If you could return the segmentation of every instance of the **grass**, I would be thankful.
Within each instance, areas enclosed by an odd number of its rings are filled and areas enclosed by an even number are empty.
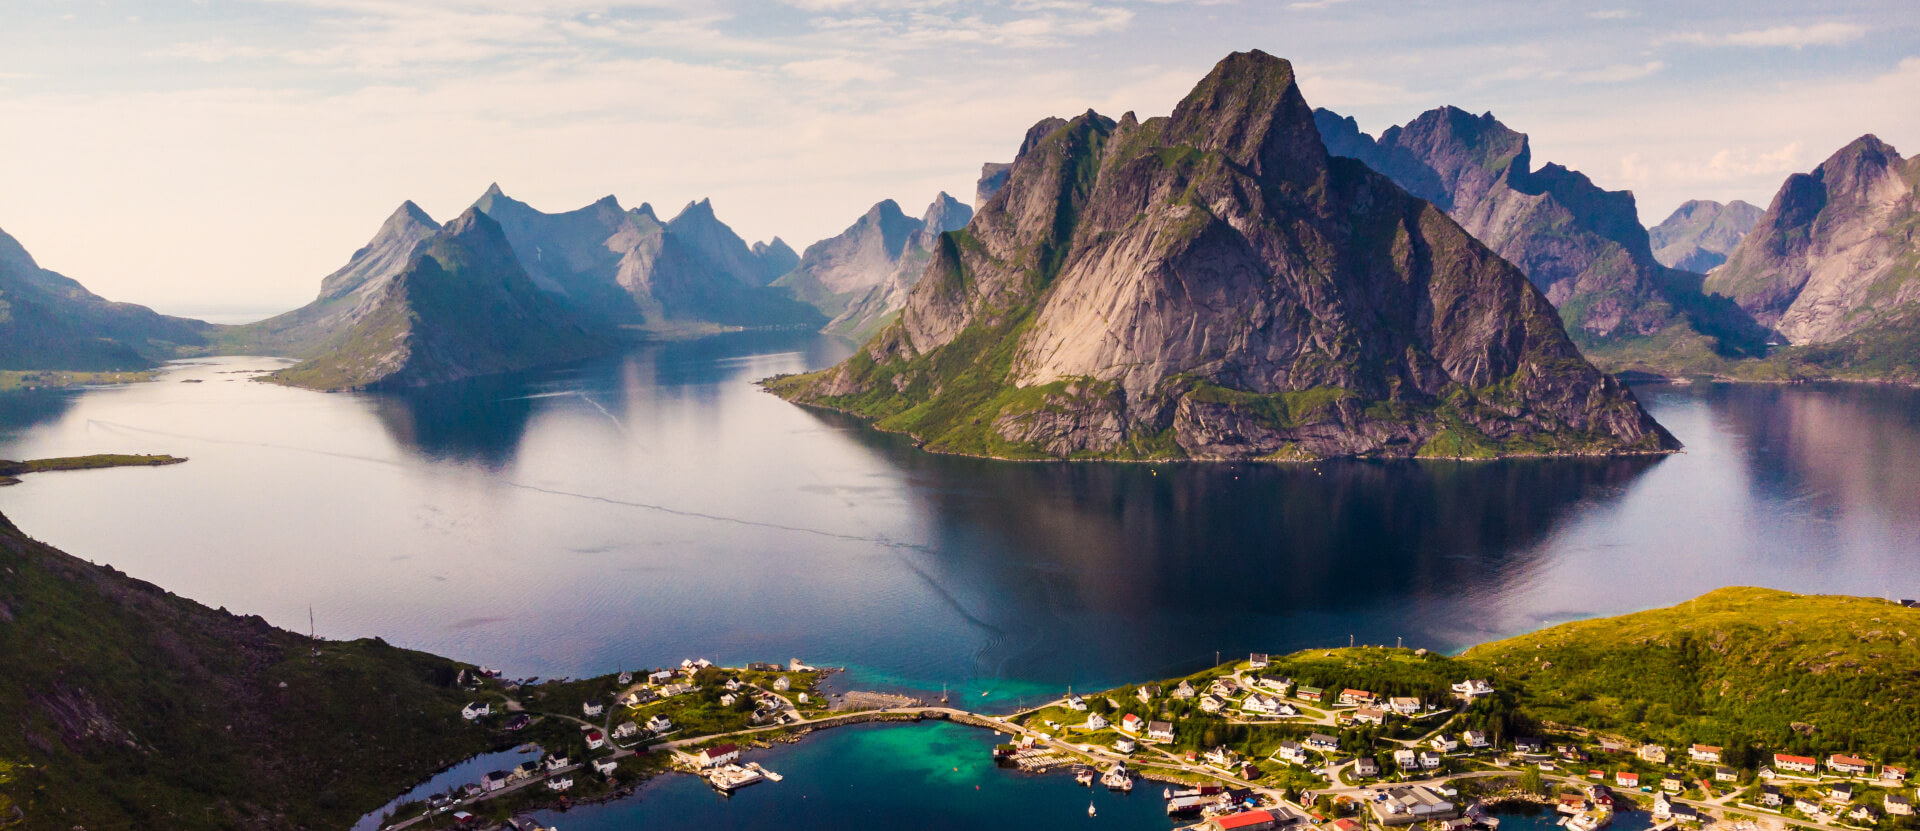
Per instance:
[[[56,388],[77,386],[136,383],[150,381],[157,377],[157,371],[120,371],[0,370],[0,392],[22,389]]]
[[[0,459],[0,485],[17,484],[19,476],[30,473],[98,469],[131,466],[161,466],[186,462],[186,458],[167,455],[121,454],[95,454],[86,456],[47,458],[22,462]]]

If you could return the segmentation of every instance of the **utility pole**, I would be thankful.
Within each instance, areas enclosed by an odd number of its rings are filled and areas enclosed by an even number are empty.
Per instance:
[[[1350,649],[1355,646],[1355,636],[1350,633]]]
[[[1403,648],[1403,636],[1397,636],[1396,641],[1396,649]]]
[[[313,608],[311,604],[309,606],[310,628],[310,644],[312,656],[316,658],[321,654],[317,644],[317,627],[315,624]]]

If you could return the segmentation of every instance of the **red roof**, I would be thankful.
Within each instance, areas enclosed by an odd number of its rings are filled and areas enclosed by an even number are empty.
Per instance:
[[[590,730],[586,735],[589,740],[600,740],[602,737],[602,733],[598,730]]]
[[[1775,753],[1774,757],[1777,763],[1793,763],[1805,765],[1817,765],[1815,758]]]
[[[1352,696],[1357,697],[1372,697],[1371,692],[1349,688],[1342,691],[1342,697]]]
[[[1871,763],[1864,759],[1840,754],[1836,754],[1831,757],[1830,762],[1836,764],[1866,768],[1871,766]]]
[[[738,751],[738,747],[733,744],[729,743],[711,747],[702,752],[708,758],[718,758]]]
[[[1639,778],[1637,773],[1629,772],[1622,772],[1618,774],[1618,779],[1621,781],[1633,781],[1637,782]]]
[[[1252,827],[1264,824],[1270,825],[1276,820],[1269,811],[1251,811],[1215,818],[1214,823],[1221,829],[1232,829]]]
[[[1359,824],[1349,819],[1342,818],[1335,821],[1332,825],[1341,831],[1349,831],[1360,827]]]

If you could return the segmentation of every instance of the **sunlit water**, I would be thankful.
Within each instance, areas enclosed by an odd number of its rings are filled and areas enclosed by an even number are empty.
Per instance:
[[[156,384],[0,395],[0,456],[15,458],[98,452],[166,452],[192,457],[184,466],[36,475],[0,492],[0,509],[32,535],[193,598],[306,631],[310,605],[323,637],[370,636],[501,668],[514,675],[586,675],[704,656],[727,663],[791,658],[849,667],[848,685],[952,690],[964,700],[994,707],[1075,684],[1088,688],[1195,668],[1223,655],[1361,641],[1451,650],[1554,622],[1670,604],[1722,585],[1753,584],[1800,590],[1915,596],[1920,509],[1920,393],[1861,387],[1648,387],[1638,393],[1689,450],[1669,459],[1292,465],[1013,463],[933,455],[846,418],[792,406],[755,388],[756,378],[832,364],[851,347],[820,335],[746,334],[653,347],[585,366],[403,394],[323,394],[245,381],[266,359],[226,359],[176,365]]]

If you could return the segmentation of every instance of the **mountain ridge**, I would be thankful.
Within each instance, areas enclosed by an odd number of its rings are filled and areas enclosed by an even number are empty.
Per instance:
[[[16,238],[0,229],[0,370],[50,370],[105,371],[147,369],[183,350],[203,345],[216,328],[204,322],[160,314],[137,304],[112,302],[87,290],[79,281],[42,267]]]

